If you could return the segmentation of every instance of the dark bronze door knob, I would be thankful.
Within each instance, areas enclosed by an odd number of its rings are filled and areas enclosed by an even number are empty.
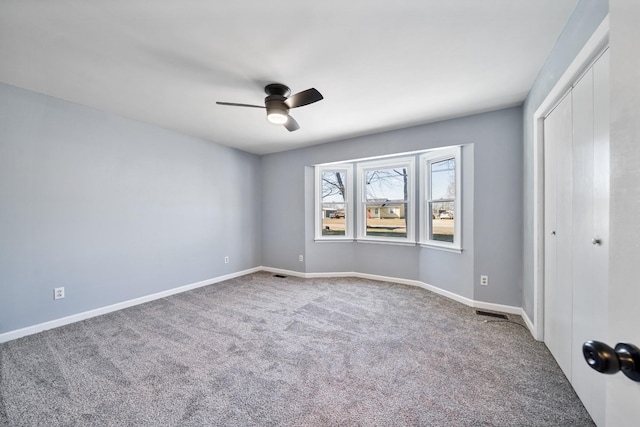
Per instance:
[[[640,382],[640,349],[632,344],[624,343],[620,343],[616,344],[615,349],[602,342],[596,341],[588,341],[583,344],[583,354],[586,361],[593,369],[599,372],[607,374],[614,374],[621,370],[629,379]]]

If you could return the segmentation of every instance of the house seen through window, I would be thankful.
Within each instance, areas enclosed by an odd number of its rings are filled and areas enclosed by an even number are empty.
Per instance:
[[[383,239],[406,240],[412,236],[413,226],[409,221],[410,215],[411,192],[413,187],[413,158],[404,158],[391,161],[384,160],[373,162],[362,162],[357,165],[359,185],[360,218],[362,218],[358,230],[358,239]]]

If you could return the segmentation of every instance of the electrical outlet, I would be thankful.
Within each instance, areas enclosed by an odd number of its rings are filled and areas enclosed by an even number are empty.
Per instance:
[[[54,288],[54,299],[61,299],[65,297],[65,291],[64,287],[60,287],[58,288]]]
[[[299,262],[303,262],[304,261],[304,257],[303,255],[299,255]]]
[[[488,286],[489,280],[487,275],[481,275],[480,278],[480,284],[484,286]]]
[[[224,259],[224,263],[227,264],[229,263],[229,256],[225,256]]]

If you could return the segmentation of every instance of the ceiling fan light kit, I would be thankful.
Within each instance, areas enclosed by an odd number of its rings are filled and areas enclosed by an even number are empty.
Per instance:
[[[308,89],[289,97],[291,91],[287,86],[277,83],[271,83],[264,88],[267,95],[265,99],[265,106],[246,104],[223,102],[217,102],[218,105],[260,108],[265,108],[267,112],[267,120],[271,123],[284,126],[290,132],[299,129],[299,125],[289,114],[289,109],[300,107],[306,105],[322,100],[323,96],[314,88]]]
[[[274,124],[284,124],[287,120],[289,109],[289,107],[285,104],[286,98],[285,96],[277,95],[269,95],[265,100],[265,104],[267,111],[267,117],[268,121]]]
[[[270,111],[268,108],[267,118],[270,123],[279,125],[284,124],[287,120],[287,113],[279,110],[273,109]]]

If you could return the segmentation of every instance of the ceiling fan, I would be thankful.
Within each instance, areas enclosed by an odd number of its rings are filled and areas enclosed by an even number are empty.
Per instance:
[[[282,124],[285,128],[291,132],[299,129],[300,127],[296,120],[289,115],[289,109],[307,105],[324,99],[319,91],[314,88],[308,89],[290,96],[291,91],[287,86],[277,83],[267,84],[265,88],[266,97],[264,106],[248,104],[224,102],[215,102],[219,105],[260,108],[265,108],[267,111],[267,117],[268,121],[274,124]]]

